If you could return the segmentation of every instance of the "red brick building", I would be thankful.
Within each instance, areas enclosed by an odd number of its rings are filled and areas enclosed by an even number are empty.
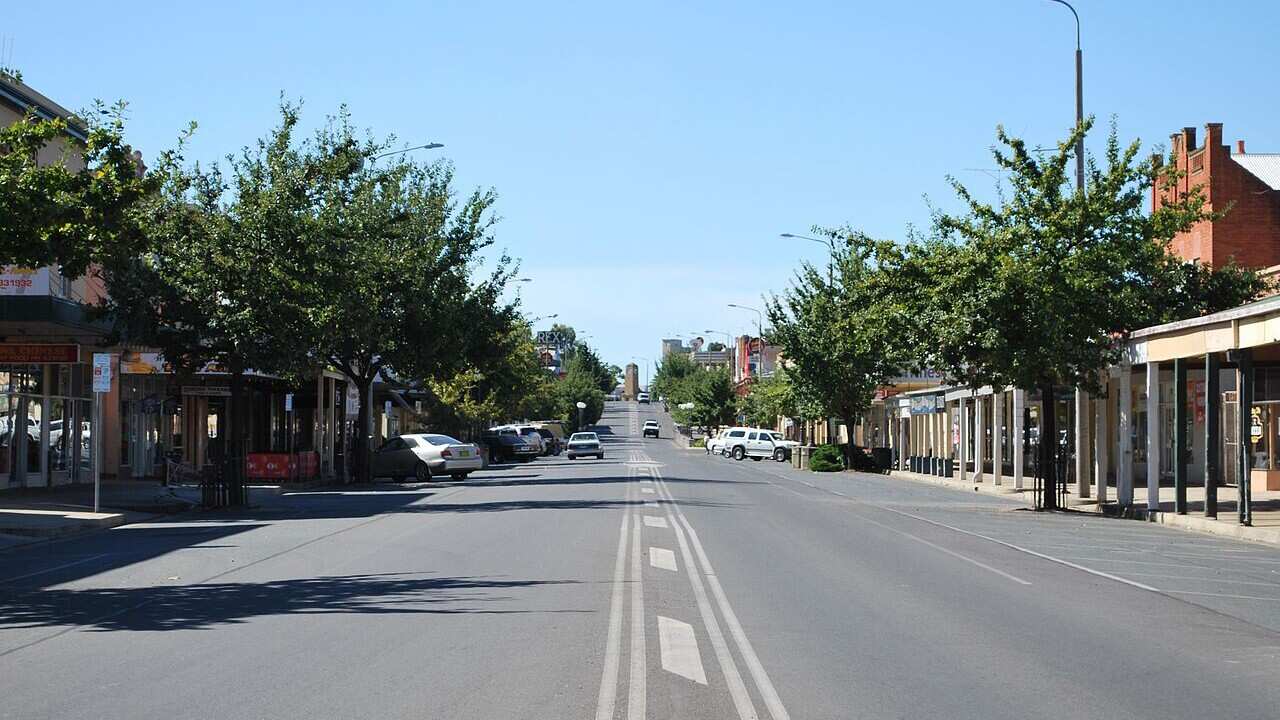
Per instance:
[[[1188,127],[1171,136],[1172,159],[1184,176],[1179,182],[1178,193],[1184,193],[1197,186],[1202,188],[1209,210],[1227,210],[1223,218],[1198,224],[1172,241],[1171,250],[1181,257],[1213,265],[1223,264],[1233,258],[1240,265],[1262,268],[1280,265],[1280,153],[1246,153],[1244,140],[1238,140],[1234,151],[1222,141],[1222,123],[1210,123],[1205,126],[1204,144],[1198,146],[1196,128]],[[1152,189],[1153,208],[1159,207],[1168,195],[1159,187]]]

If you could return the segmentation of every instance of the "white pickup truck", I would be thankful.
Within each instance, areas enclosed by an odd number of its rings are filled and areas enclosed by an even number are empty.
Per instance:
[[[717,449],[739,461],[747,457],[757,461],[768,458],[781,462],[787,460],[798,443],[786,440],[781,433],[763,428],[732,428],[717,444]]]

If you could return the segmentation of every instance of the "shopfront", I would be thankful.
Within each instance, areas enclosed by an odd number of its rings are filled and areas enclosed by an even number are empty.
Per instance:
[[[92,408],[89,365],[81,362],[79,345],[30,345],[0,344],[0,488],[47,487],[91,480],[92,460]]]

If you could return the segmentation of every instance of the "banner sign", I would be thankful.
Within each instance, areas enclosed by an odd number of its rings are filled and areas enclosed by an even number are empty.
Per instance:
[[[925,396],[914,396],[910,398],[910,415],[933,414],[945,411],[945,404],[944,397],[940,395],[929,395]]]
[[[182,386],[182,394],[190,396],[219,397],[231,397],[229,386]]]
[[[80,361],[79,345],[75,344],[0,344],[0,363],[27,364],[75,363]]]
[[[35,295],[50,296],[50,272],[48,268],[31,269],[14,266],[0,266],[0,295],[13,296]]]

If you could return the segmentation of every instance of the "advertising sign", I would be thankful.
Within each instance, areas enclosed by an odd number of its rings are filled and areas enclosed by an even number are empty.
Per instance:
[[[293,409],[293,393],[285,393],[285,411],[290,413]]]
[[[112,383],[112,378],[111,355],[108,353],[94,353],[92,364],[92,391],[96,393],[107,393],[111,391]]]
[[[14,266],[0,266],[0,295],[17,296],[29,295],[33,296],[42,295],[46,296],[50,294],[50,274],[48,268],[31,269]]]
[[[79,363],[79,346],[75,344],[0,344],[0,363],[28,364],[67,363]]]

